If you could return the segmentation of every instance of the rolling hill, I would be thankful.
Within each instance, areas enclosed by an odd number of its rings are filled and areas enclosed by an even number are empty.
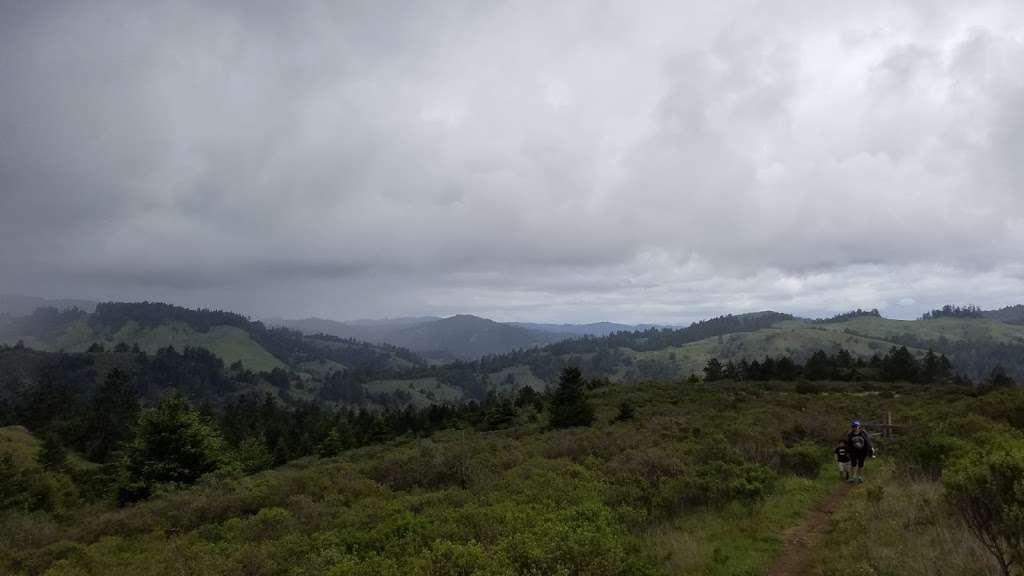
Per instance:
[[[144,302],[140,303],[100,303],[91,314],[79,309],[36,308],[29,316],[17,317],[6,316],[0,319],[0,343],[14,344],[20,341],[27,347],[47,351],[83,352],[98,346],[112,348],[122,343],[149,353],[170,347],[180,350],[190,347],[205,348],[229,365],[240,362],[245,368],[259,372],[282,368],[301,372],[304,368],[327,365],[342,370],[372,361],[377,366],[399,369],[425,363],[422,359],[408,351],[364,342],[340,341],[327,342],[323,339],[307,338],[299,332],[283,328],[270,328],[234,313],[206,310],[194,310],[165,304]]]
[[[484,359],[478,362],[460,363],[418,372],[416,378],[433,377],[442,382],[482,382],[478,387],[506,390],[527,386],[542,388],[555,382],[561,369],[570,365],[578,366],[590,377],[606,378],[616,382],[639,382],[655,380],[681,380],[693,375],[700,376],[706,363],[714,357],[724,363],[784,356],[802,363],[819,350],[832,354],[844,349],[854,357],[867,361],[874,356],[883,356],[893,347],[906,346],[912,355],[921,360],[930,350],[947,355],[955,371],[977,382],[986,380],[996,366],[1001,366],[1014,379],[1024,382],[1024,326],[1000,321],[990,317],[942,317],[926,320],[905,321],[888,319],[870,313],[845,315],[839,320],[827,321],[804,319],[774,312],[761,312],[701,321],[682,329],[651,329],[616,333],[603,337],[586,337],[563,341]],[[473,391],[463,384],[455,388]]]
[[[339,337],[393,345],[408,349],[435,360],[445,361],[456,360],[474,360],[485,355],[500,354],[543,345],[578,336],[583,332],[560,332],[549,329],[537,329],[513,323],[501,323],[471,315],[457,315],[447,318],[424,317],[344,322],[315,318],[299,320],[271,319],[268,324],[282,326],[309,334],[321,333]]]
[[[854,312],[823,321],[769,311],[708,319],[683,328],[656,328],[613,332],[604,336],[576,336],[527,328],[468,315],[343,323],[312,319],[293,324],[316,334],[307,334],[285,327],[270,328],[234,313],[188,309],[156,303],[105,303],[92,312],[39,308],[30,316],[0,320],[0,343],[16,343],[40,350],[78,352],[115,348],[121,343],[152,354],[171,346],[180,351],[193,346],[209,350],[230,367],[239,361],[246,370],[267,373],[279,369],[281,374],[253,379],[235,370],[226,370],[225,378],[238,380],[233,389],[268,392],[289,403],[393,405],[445,403],[484,399],[490,391],[508,392],[526,386],[540,390],[555,382],[564,366],[579,366],[586,376],[627,383],[657,380],[680,380],[699,375],[712,357],[724,363],[785,357],[801,364],[819,349],[833,355],[842,349],[865,361],[885,354],[895,346],[906,346],[911,355],[922,359],[930,349],[949,357],[955,371],[977,382],[987,379],[997,365],[1016,381],[1024,381],[1024,325],[1016,323],[1015,307],[991,312],[972,311],[968,316],[941,315],[912,321],[886,319],[874,312]],[[391,344],[369,343],[351,339],[352,334],[386,336]]]

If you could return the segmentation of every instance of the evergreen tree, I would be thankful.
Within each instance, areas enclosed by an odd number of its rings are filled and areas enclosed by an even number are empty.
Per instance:
[[[952,374],[952,367],[945,355],[936,355],[933,350],[929,349],[921,364],[920,380],[924,383],[941,383],[949,380]]]
[[[898,347],[892,347],[886,355],[881,361],[881,375],[883,380],[890,381],[900,381],[913,382],[917,381],[920,368],[919,363],[909,351],[905,345]]]
[[[346,419],[341,419],[337,426],[333,427],[328,433],[327,437],[319,445],[317,449],[318,455],[323,458],[336,456],[347,450],[351,449],[355,443],[351,427]]]
[[[516,408],[511,399],[503,398],[493,404],[487,413],[485,420],[486,428],[490,430],[495,430],[507,428],[513,425],[518,415]]]
[[[90,433],[88,449],[89,457],[95,461],[103,462],[124,443],[131,439],[140,409],[138,394],[128,375],[120,369],[115,369],[109,373],[97,392],[93,402],[92,418],[89,427]]]
[[[704,380],[707,382],[717,381],[723,379],[723,367],[720,361],[716,358],[710,358],[703,369],[705,376]]]
[[[578,426],[590,426],[594,418],[594,410],[585,397],[585,385],[579,367],[567,367],[562,371],[558,385],[552,397],[550,407],[550,425],[554,428],[562,428]]]
[[[204,475],[219,468],[225,462],[225,447],[221,436],[191,407],[180,393],[172,392],[165,396],[156,408],[144,411],[140,417],[137,437],[127,448],[125,459],[127,481],[120,491],[119,498],[123,503],[148,497],[156,485],[163,484],[186,485],[192,484]]]
[[[1006,372],[1004,368],[1001,364],[997,364],[992,370],[986,382],[986,387],[991,389],[1002,388],[1010,388],[1015,386],[1015,381]]]
[[[833,360],[822,350],[818,350],[808,359],[804,367],[804,376],[810,380],[825,380],[832,377],[833,367]]]
[[[731,380],[738,381],[741,379],[736,365],[733,361],[728,361],[725,365],[722,372],[722,377],[727,380]]]
[[[543,411],[544,405],[544,398],[539,394],[530,386],[525,386],[516,393],[515,406],[518,408],[522,408],[526,406],[531,406],[538,412]]]

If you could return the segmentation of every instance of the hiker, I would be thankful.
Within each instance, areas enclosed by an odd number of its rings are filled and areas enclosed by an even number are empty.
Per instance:
[[[846,438],[847,447],[849,451],[851,462],[851,472],[848,481],[851,483],[864,483],[863,473],[864,461],[869,456],[874,456],[874,451],[868,432],[861,427],[859,420],[854,420],[851,425],[851,429]]]
[[[841,479],[845,480],[849,480],[850,476],[850,454],[847,445],[847,441],[845,438],[840,440],[834,451],[835,456]]]

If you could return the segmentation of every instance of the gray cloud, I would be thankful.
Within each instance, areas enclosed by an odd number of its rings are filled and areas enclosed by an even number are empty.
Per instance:
[[[671,2],[452,2],[437,3],[333,2],[272,3],[7,2],[0,28],[0,290],[67,296],[162,299],[267,314],[355,316],[466,311],[514,319],[678,321],[721,312],[770,308],[815,314],[873,305],[906,317],[943,301],[1002,304],[1020,300],[1024,237],[1024,36],[1024,9],[1016,2],[723,2],[701,7]]]

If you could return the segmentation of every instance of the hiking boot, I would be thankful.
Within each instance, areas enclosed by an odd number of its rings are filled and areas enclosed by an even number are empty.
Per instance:
[[[859,484],[863,484],[864,482],[864,478],[861,476],[856,479],[856,482]]]
[[[856,483],[856,479],[852,477],[847,480],[847,481],[849,484],[853,484]]]

